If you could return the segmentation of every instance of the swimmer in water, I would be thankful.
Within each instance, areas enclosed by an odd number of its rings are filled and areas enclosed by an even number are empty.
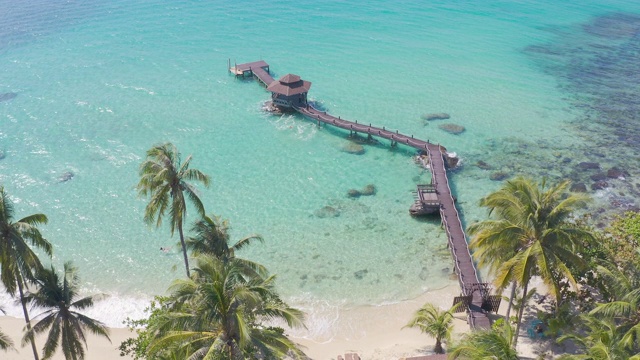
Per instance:
[[[165,253],[169,253],[170,249],[169,247],[161,247],[160,250]]]

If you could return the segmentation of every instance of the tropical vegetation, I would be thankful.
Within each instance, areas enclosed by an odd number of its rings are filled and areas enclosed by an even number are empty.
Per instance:
[[[23,343],[35,334],[48,333],[43,349],[43,359],[50,359],[59,347],[67,360],[81,360],[85,358],[85,350],[87,343],[85,333],[89,332],[109,339],[109,332],[104,324],[77,311],[85,310],[93,306],[95,295],[78,298],[78,292],[80,283],[76,268],[69,262],[65,262],[62,277],[57,273],[53,266],[49,269],[43,268],[36,273],[35,280],[37,291],[30,293],[26,297],[26,302],[31,304],[33,308],[45,310],[35,318],[41,318],[32,328],[25,333]]]
[[[245,276],[241,265],[234,261],[227,263],[214,257],[200,256],[191,279],[177,280],[171,288],[171,310],[163,323],[163,329],[158,329],[159,334],[151,343],[148,349],[150,355],[166,352],[167,348],[176,349],[192,359],[217,358],[221,359],[280,358],[289,353],[302,357],[302,353],[284,334],[282,329],[265,324],[279,320],[290,326],[302,326],[303,317],[301,312],[288,306],[279,297],[274,289],[274,275],[267,278]]]
[[[176,146],[171,143],[155,145],[147,151],[146,160],[140,165],[139,172],[140,178],[137,188],[139,195],[143,197],[151,197],[145,209],[144,220],[147,224],[155,224],[159,228],[165,216],[168,214],[171,234],[172,236],[177,228],[183,253],[185,269],[188,278],[190,274],[190,270],[187,251],[183,229],[184,222],[187,214],[187,198],[194,207],[199,216],[203,217],[205,213],[204,206],[198,195],[196,187],[187,181],[201,182],[205,187],[209,186],[210,180],[209,176],[196,169],[190,168],[192,158],[190,154],[183,162]]]
[[[434,352],[437,354],[444,354],[445,352],[442,346],[443,341],[448,343],[450,340],[453,328],[453,313],[457,307],[457,306],[445,311],[441,310],[431,303],[427,303],[422,307],[416,311],[415,315],[405,327],[418,328],[424,333],[434,338],[436,342],[434,348]]]
[[[13,342],[9,336],[3,333],[0,328],[0,350],[4,350],[6,351],[14,348],[14,346]],[[4,313],[4,309],[0,307],[0,312]]]
[[[506,360],[515,360],[519,359],[516,351],[514,348],[515,337],[514,330],[510,323],[501,319],[497,321],[493,324],[491,329],[482,330],[478,330],[465,334],[452,348],[448,356],[449,359],[472,360],[483,360],[487,359]]]
[[[48,256],[52,256],[52,246],[40,233],[38,226],[46,224],[48,220],[44,214],[33,214],[14,221],[14,206],[4,188],[0,185],[0,279],[7,293],[13,297],[17,295],[22,307],[27,329],[32,328],[25,300],[25,286],[34,279],[34,273],[43,268],[39,258],[30,245],[42,251]],[[31,345],[35,360],[39,359],[35,342],[33,336],[29,336],[28,341]]]
[[[578,254],[582,244],[592,238],[592,234],[572,221],[575,211],[586,204],[587,200],[584,196],[568,192],[570,184],[567,180],[551,186],[544,180],[538,183],[526,178],[518,177],[505,183],[503,187],[481,200],[480,205],[488,208],[493,218],[471,225],[469,231],[473,236],[470,246],[480,265],[488,264],[495,277],[494,284],[499,291],[514,282],[522,289],[523,298],[528,292],[529,282],[533,276],[539,276],[548,288],[550,294],[555,300],[557,309],[561,304],[561,283],[566,280],[577,290],[577,282],[569,267],[582,267],[587,264]],[[516,345],[524,308],[523,305],[519,310],[515,333],[514,346]]]

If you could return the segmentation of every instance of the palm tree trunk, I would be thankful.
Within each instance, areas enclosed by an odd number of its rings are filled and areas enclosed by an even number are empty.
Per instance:
[[[22,281],[21,276],[17,282],[19,290],[20,300],[22,307],[25,320],[26,323],[27,331],[31,331],[30,319],[28,313],[24,296]],[[29,337],[29,341],[31,345],[35,360],[39,360],[39,357],[33,333],[31,333]]]
[[[510,314],[514,298],[515,298],[516,289],[516,285],[517,285],[515,281],[512,282],[511,293],[509,298],[508,307],[506,313],[506,319],[507,323],[510,323]]]
[[[443,347],[442,349],[442,344],[440,339],[436,339],[436,342],[434,348],[434,352],[437,354],[443,354],[445,353]]]
[[[190,271],[189,267],[188,258],[185,240],[184,241],[184,236],[182,226],[182,222],[181,220],[178,224],[178,229],[182,248],[187,277],[190,278]]]
[[[516,330],[514,335],[513,348],[516,349],[519,332],[522,320],[523,313],[526,306],[525,299],[526,301],[526,296],[528,288],[528,280],[524,283],[523,290],[523,302],[520,307],[518,317],[518,321],[516,325]]]

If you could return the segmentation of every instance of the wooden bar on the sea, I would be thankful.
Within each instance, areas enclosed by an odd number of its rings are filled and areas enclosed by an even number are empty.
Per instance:
[[[442,146],[394,131],[388,129],[346,120],[317,109],[307,102],[307,96],[311,83],[303,80],[297,75],[289,74],[276,81],[269,75],[269,65],[261,60],[256,62],[242,64],[231,67],[229,61],[229,71],[237,76],[252,75],[264,84],[271,93],[275,105],[292,109],[319,124],[327,124],[349,131],[351,135],[365,134],[369,137],[377,137],[390,140],[392,146],[403,144],[427,153],[432,176],[431,184],[418,186],[418,199],[422,205],[434,207],[440,214],[443,226],[447,234],[449,248],[453,258],[455,272],[458,278],[462,294],[467,300],[468,321],[471,328],[490,329],[490,320],[486,308],[497,308],[494,303],[488,304],[488,284],[481,283],[469,250],[466,236],[451,192],[444,159],[445,151]]]

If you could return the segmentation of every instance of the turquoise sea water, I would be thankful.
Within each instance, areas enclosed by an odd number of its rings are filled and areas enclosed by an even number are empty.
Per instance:
[[[608,179],[608,188],[594,192],[593,210],[633,208],[639,202],[638,105],[639,70],[634,57],[640,47],[640,5],[631,1],[584,1],[576,5],[551,1],[490,2],[354,1],[217,1],[138,1],[134,3],[118,1],[33,2],[0,1],[0,33],[0,93],[16,93],[0,103],[0,181],[16,203],[17,216],[43,211],[51,221],[43,230],[54,246],[54,263],[73,260],[79,267],[88,292],[101,292],[111,295],[93,310],[95,315],[115,327],[127,316],[138,316],[151,296],[163,293],[173,279],[183,275],[180,251],[164,254],[158,248],[175,244],[167,229],[150,229],[141,222],[145,200],[136,198],[137,168],[151,144],[167,141],[175,143],[184,155],[193,154],[193,165],[212,176],[212,188],[200,190],[206,210],[230,219],[235,239],[256,232],[266,239],[241,254],[262,263],[279,276],[279,287],[287,299],[309,312],[311,333],[319,336],[330,327],[331,317],[343,307],[401,301],[452,282],[446,239],[437,219],[418,222],[407,215],[416,183],[428,182],[430,175],[414,164],[412,149],[370,145],[363,156],[339,151],[347,142],[344,132],[318,127],[297,115],[273,116],[261,111],[268,93],[252,80],[237,80],[227,73],[227,63],[266,60],[277,77],[292,72],[313,83],[309,96],[336,116],[375,124],[441,143],[461,157],[463,166],[449,174],[466,224],[486,217],[476,202],[501,184],[489,178],[498,170],[508,175],[545,175],[552,179],[569,177],[590,187],[597,170],[581,170],[580,162],[598,162],[603,172],[616,165],[625,172],[620,179]],[[376,185],[376,196],[347,199],[348,189]],[[422,113],[447,112],[451,120],[424,122]],[[438,127],[449,122],[466,127],[461,135],[448,134]],[[316,212],[327,205],[339,210],[339,217],[319,218]],[[491,171],[474,166],[479,160],[490,164]],[[68,172],[74,175],[69,181],[60,181]],[[5,296],[0,298],[15,313]]]

